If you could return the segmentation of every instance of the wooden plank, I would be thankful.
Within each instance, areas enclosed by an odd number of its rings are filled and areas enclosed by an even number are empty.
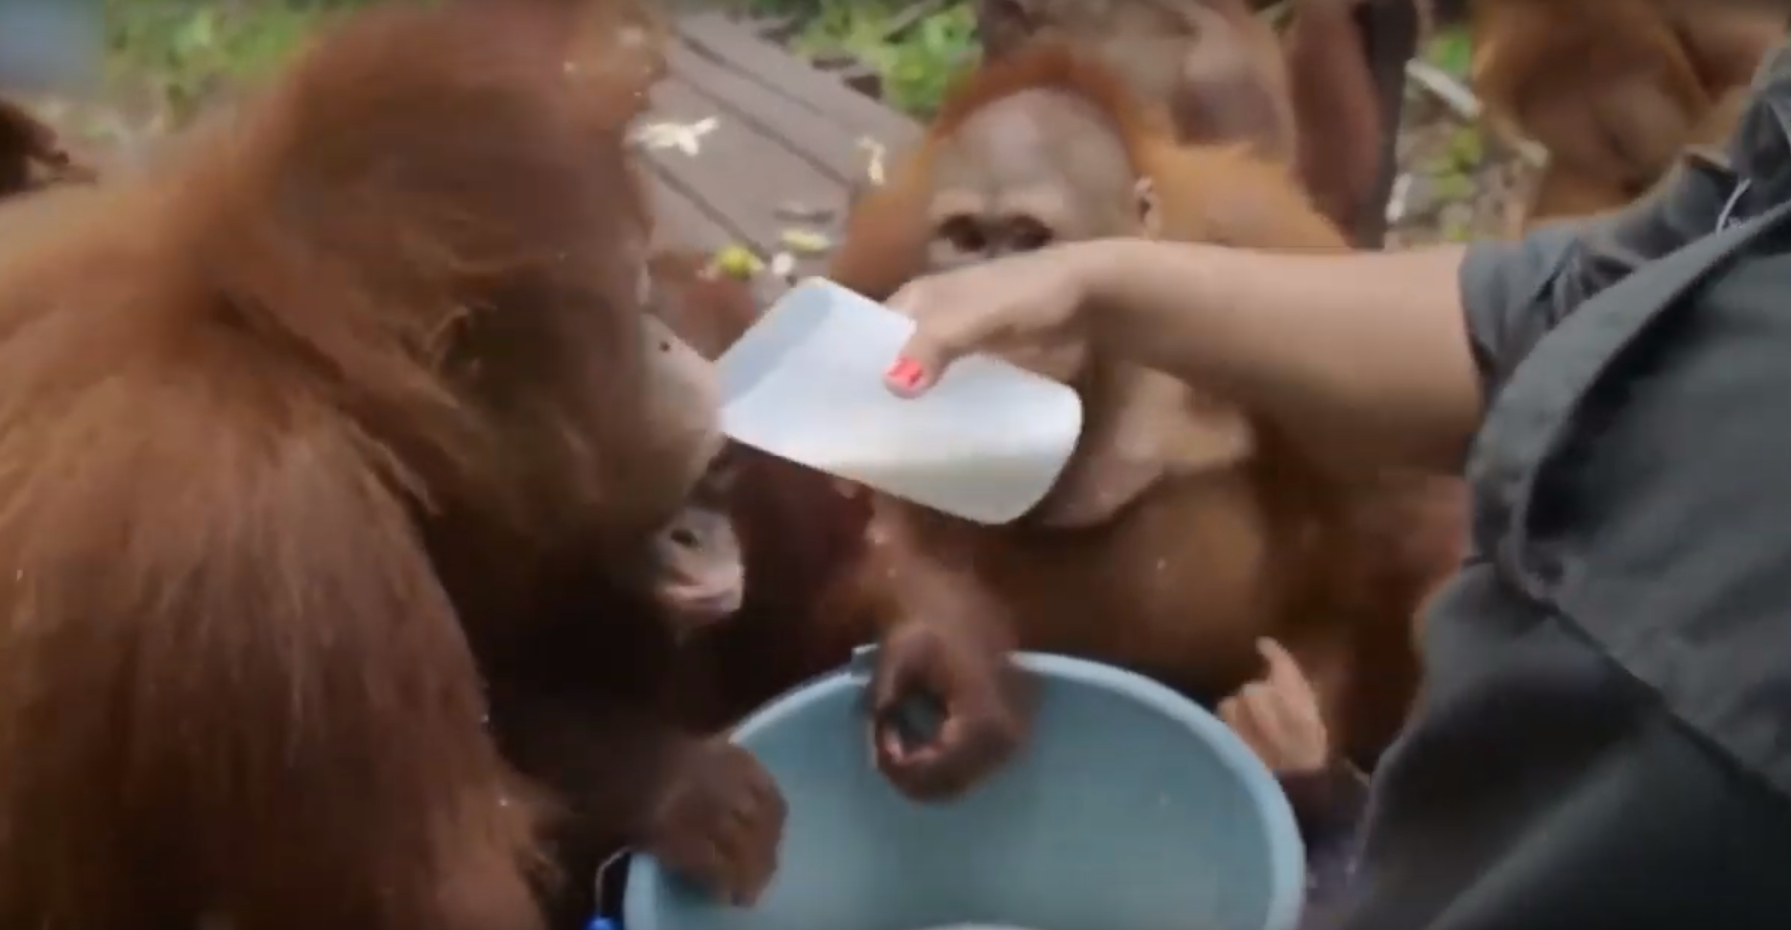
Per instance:
[[[711,251],[724,247],[736,238],[719,217],[711,215],[686,194],[670,185],[657,166],[653,164],[650,182],[654,221],[654,248],[684,248]]]
[[[732,118],[747,122],[767,135],[778,139],[795,153],[846,186],[864,177],[869,154],[859,145],[865,134],[791,99],[787,94],[745,77],[685,47],[675,46],[669,55],[672,72],[727,109]]]
[[[661,173],[658,165],[653,165],[650,182],[655,221],[653,248],[692,249],[711,253],[737,242],[741,238],[726,227],[722,219],[710,213],[686,193],[675,188]],[[750,283],[755,299],[762,310],[789,288],[786,282],[768,273],[760,273]]]
[[[692,51],[769,89],[785,95],[797,105],[808,108],[853,130],[854,136],[869,135],[891,148],[899,148],[916,138],[918,127],[912,120],[881,103],[852,90],[836,78],[816,70],[787,52],[754,35],[748,27],[722,13],[693,13],[679,18],[677,31]]]
[[[720,105],[674,75],[653,89],[653,117],[687,123],[716,116],[716,127],[700,140],[700,151],[695,157],[676,150],[652,152],[652,161],[671,186],[701,205],[744,244],[763,256],[779,252],[783,231],[795,224],[778,216],[780,205],[792,202],[843,210],[847,194],[845,186],[790,151],[782,143],[721,112]]]

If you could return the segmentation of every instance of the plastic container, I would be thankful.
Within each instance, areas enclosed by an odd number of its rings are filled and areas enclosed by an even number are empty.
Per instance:
[[[1001,524],[1021,517],[1044,497],[1068,463],[1082,428],[1082,403],[1073,389],[990,357],[974,356],[957,361],[931,390],[916,398],[900,398],[885,388],[884,375],[913,329],[912,320],[829,281],[809,278],[792,289],[717,361],[723,395],[722,428],[733,440],[918,504],[984,524]]]
[[[625,895],[624,930],[789,930],[797,927],[902,930],[970,925],[1037,930],[1154,930],[1289,930],[1299,919],[1305,890],[1304,851],[1291,810],[1274,778],[1229,729],[1197,705],[1146,678],[1099,663],[1042,654],[1024,654],[1019,660],[1045,680],[1036,731],[1027,751],[981,787],[949,805],[914,805],[889,786],[870,759],[862,697],[870,666],[868,648],[849,667],[789,693],[750,717],[733,737],[762,760],[779,782],[790,808],[777,877],[755,908],[731,908],[665,875],[645,855],[632,862]]]

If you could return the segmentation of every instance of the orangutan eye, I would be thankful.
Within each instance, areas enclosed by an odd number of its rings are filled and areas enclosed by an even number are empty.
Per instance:
[[[977,218],[966,215],[956,215],[948,218],[939,224],[937,231],[937,237],[944,240],[961,253],[976,254],[986,251],[988,244],[983,228]]]

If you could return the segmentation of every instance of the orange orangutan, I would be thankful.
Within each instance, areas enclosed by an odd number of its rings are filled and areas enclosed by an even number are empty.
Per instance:
[[[705,730],[720,730],[787,689],[848,660],[853,647],[875,636],[873,628],[856,628],[829,615],[825,598],[862,555],[871,505],[860,496],[847,496],[832,478],[748,447],[736,446],[724,452],[733,473],[727,508],[740,542],[745,566],[745,601],[735,616],[685,643],[678,656],[675,694],[684,723]],[[649,259],[654,288],[651,309],[698,352],[716,358],[748,329],[760,312],[749,284],[717,272],[709,255],[694,251],[667,249]]]
[[[1763,56],[1784,39],[1787,11],[1767,5],[1711,3],[1694,6],[1646,0],[1477,0],[1472,5],[1473,56],[1472,83],[1494,127],[1505,135],[1532,139],[1546,149],[1550,158],[1525,217],[1531,223],[1619,208],[1637,198],[1663,176],[1684,146],[1719,141],[1727,135],[1736,109],[1723,103],[1747,84]]]
[[[1136,99],[1167,108],[1181,142],[1250,142],[1260,155],[1294,165],[1321,212],[1345,228],[1358,245],[1378,246],[1383,231],[1386,189],[1384,149],[1397,127],[1399,92],[1403,87],[1403,66],[1416,41],[1415,0],[1297,0],[1284,39],[1243,0],[983,0],[978,5],[979,25],[987,58],[995,61],[1037,42],[1070,42],[1122,78]],[[1398,37],[1365,28],[1391,18],[1380,7],[1399,4],[1408,28]],[[1368,43],[1400,38],[1390,48]]]
[[[884,631],[872,694],[881,713],[919,695],[942,700],[952,716],[934,743],[907,750],[888,724],[879,724],[878,762],[897,785],[918,798],[948,796],[975,783],[1015,749],[1026,730],[1025,690],[1004,659],[1013,647],[1078,654],[1130,666],[1210,701],[1229,693],[1258,673],[1257,637],[1271,635],[1287,644],[1318,684],[1340,743],[1356,757],[1372,757],[1398,728],[1417,682],[1411,619],[1428,587],[1455,565],[1463,533],[1460,483],[1390,476],[1332,476],[1315,469],[1293,436],[1174,379],[1084,346],[1057,358],[1015,360],[1078,388],[1087,423],[1081,444],[1063,477],[1037,508],[1013,526],[982,527],[879,496],[869,558],[849,593]],[[829,276],[876,299],[925,272],[1078,239],[1131,235],[1291,250],[1344,250],[1345,237],[1315,210],[1286,167],[1237,147],[1178,144],[1166,115],[1136,106],[1124,82],[1095,60],[1060,46],[1038,45],[986,67],[950,98],[921,144],[896,164],[889,183],[858,203]]]
[[[589,920],[595,867],[620,846],[638,847],[728,899],[753,898],[774,870],[784,804],[769,776],[744,750],[680,727],[668,697],[677,629],[626,573],[684,509],[719,447],[711,366],[644,313],[640,294],[649,229],[625,137],[644,72],[615,70],[600,24],[628,14],[615,0],[453,0],[370,8],[323,38],[267,91],[143,174],[71,189],[45,228],[9,244],[0,287],[0,691],[0,927],[89,929],[227,926],[236,930],[572,930]]]

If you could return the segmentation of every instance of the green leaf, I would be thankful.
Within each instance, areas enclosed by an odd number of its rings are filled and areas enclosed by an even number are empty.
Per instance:
[[[174,54],[185,57],[210,49],[216,44],[218,28],[218,11],[211,7],[206,7],[191,13],[174,35],[171,44]]]
[[[1472,54],[1471,37],[1466,29],[1457,27],[1439,32],[1430,42],[1424,53],[1425,59],[1435,66],[1458,78],[1467,76],[1471,68]]]

